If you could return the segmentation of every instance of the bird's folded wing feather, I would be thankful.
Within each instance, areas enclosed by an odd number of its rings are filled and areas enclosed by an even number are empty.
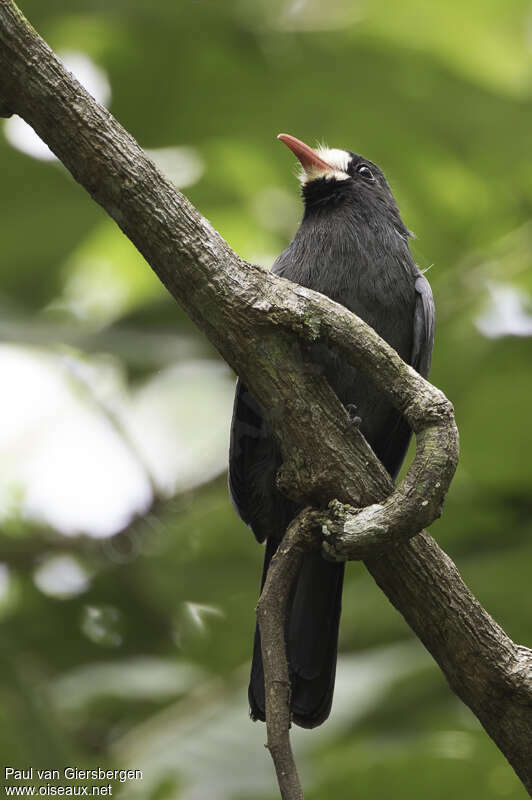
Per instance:
[[[422,377],[427,377],[430,369],[434,338],[435,311],[432,292],[430,285],[425,277],[422,275],[417,278],[415,283],[416,295],[413,342],[411,365]]]
[[[232,502],[243,521],[251,527],[257,539],[261,542],[272,532],[269,528],[273,523],[276,502],[275,475],[280,463],[277,446],[271,430],[258,404],[243,383],[239,379],[236,389],[230,440],[229,467],[229,486]]]

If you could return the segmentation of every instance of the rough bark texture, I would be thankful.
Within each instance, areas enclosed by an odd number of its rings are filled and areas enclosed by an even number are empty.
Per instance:
[[[342,558],[363,556],[375,580],[434,656],[457,694],[472,709],[532,793],[532,652],[512,642],[469,592],[453,564],[426,532],[401,542],[436,517],[456,464],[457,442],[450,404],[440,393],[418,376],[362,321],[327,298],[287,282],[239,259],[209,224],[159,172],[128,133],[77,84],[10,0],[0,0],[0,115],[18,114],[27,120],[92,197],[105,208],[148,261],[163,283],[260,400],[281,442],[284,463],[280,481],[284,491],[300,501],[324,509],[333,498],[337,501],[323,519],[329,551]],[[367,370],[409,420],[418,435],[416,459],[405,481],[393,491],[387,474],[325,381],[302,360],[296,339],[331,341],[351,362]],[[287,564],[276,584],[286,587],[294,574]],[[294,553],[305,526],[296,526]],[[276,661],[271,670],[283,667]]]

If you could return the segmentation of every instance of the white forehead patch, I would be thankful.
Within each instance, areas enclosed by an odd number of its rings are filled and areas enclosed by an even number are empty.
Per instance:
[[[350,154],[346,151],[339,149],[330,149],[324,146],[320,146],[316,151],[321,158],[339,171],[346,172],[349,166],[351,159]]]
[[[346,151],[339,149],[331,149],[324,146],[320,146],[316,148],[316,152],[321,159],[331,166],[330,170],[316,166],[311,167],[309,170],[302,169],[299,176],[301,183],[305,184],[310,181],[320,178],[340,180],[345,180],[349,178],[347,171],[351,160],[350,154]]]

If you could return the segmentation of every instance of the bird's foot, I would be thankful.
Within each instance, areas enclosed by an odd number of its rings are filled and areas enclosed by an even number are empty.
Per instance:
[[[356,427],[360,427],[362,421],[361,417],[357,415],[357,406],[354,404],[347,404],[346,408],[349,418],[350,424]]]

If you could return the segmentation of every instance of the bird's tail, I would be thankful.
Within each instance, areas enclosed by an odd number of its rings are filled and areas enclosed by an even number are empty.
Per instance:
[[[285,636],[291,683],[291,702],[292,718],[295,723],[306,728],[316,727],[327,719],[331,707],[335,680],[338,632],[344,571],[344,565],[325,561],[317,551],[305,554],[289,606]],[[255,633],[252,668],[248,695],[252,719],[265,720],[265,702],[264,679],[259,630],[257,626]],[[278,543],[267,540],[262,581],[263,585],[270,561]]]

